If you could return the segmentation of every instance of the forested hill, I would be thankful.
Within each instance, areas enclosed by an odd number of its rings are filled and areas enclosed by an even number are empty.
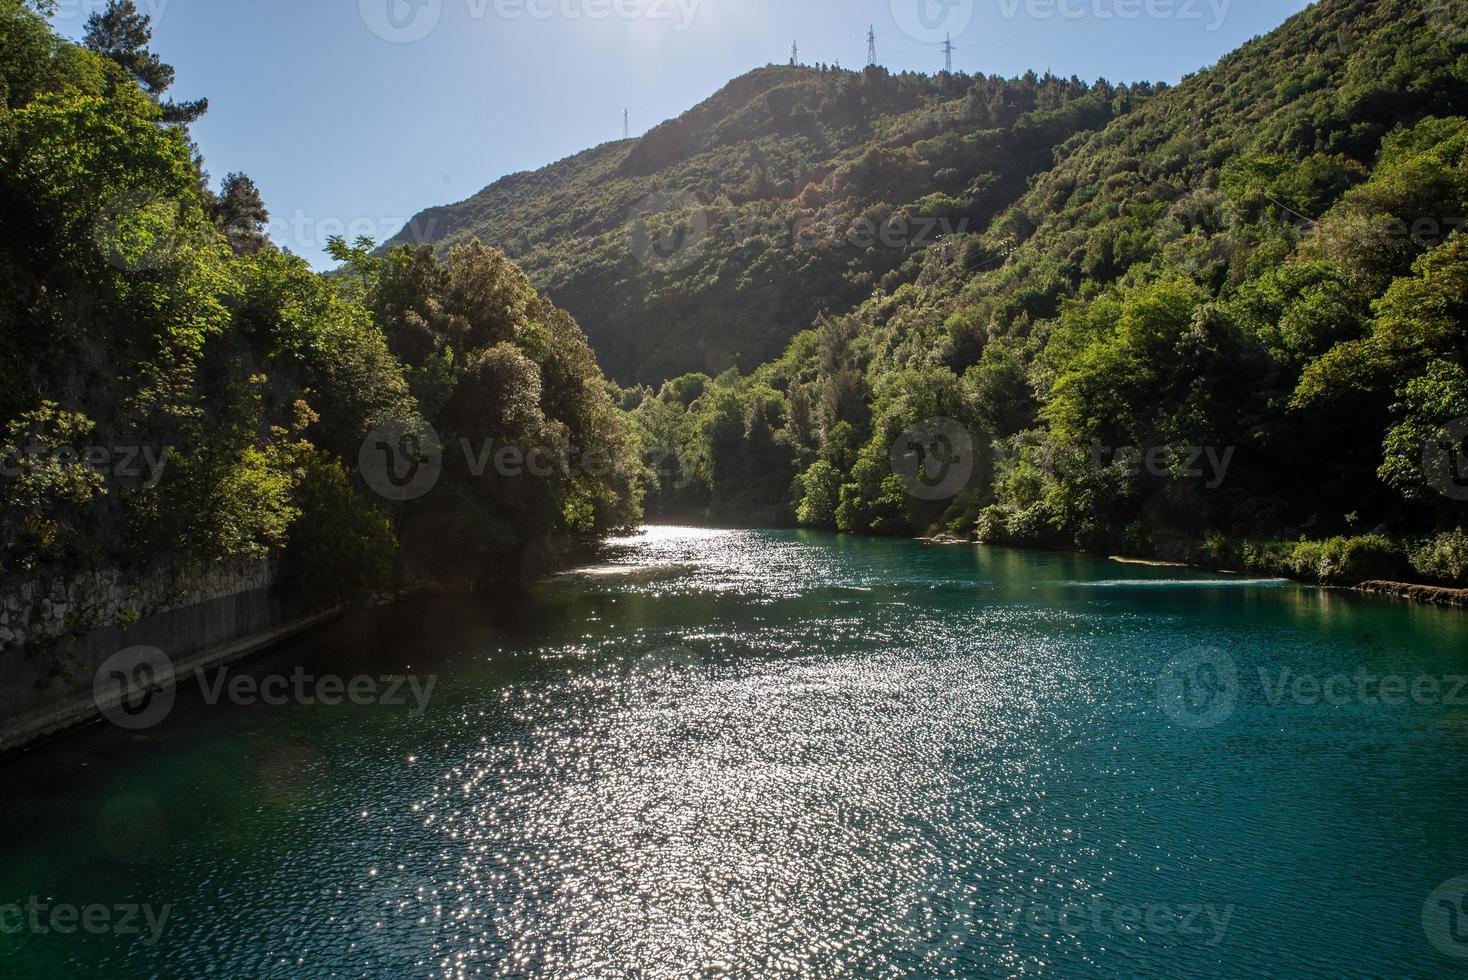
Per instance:
[[[1079,133],[1092,132],[1144,102],[1155,89],[1052,77],[894,76],[877,67],[860,72],[820,67],[766,67],[735,80],[707,101],[639,138],[605,145],[534,172],[509,176],[460,204],[423,211],[390,244],[434,242],[441,251],[476,236],[505,250],[552,299],[578,318],[609,375],[624,383],[655,383],[688,371],[749,370],[779,353],[797,331],[916,274],[915,255],[965,229],[980,230],[1023,193],[1031,176],[1053,166],[1058,148]]]
[[[152,50],[150,20],[129,0],[114,0],[90,18],[80,46],[58,35],[45,18],[55,4],[0,0],[0,408],[0,581],[43,579],[98,567],[145,573],[155,566],[269,559],[277,562],[282,595],[315,607],[346,603],[403,585],[499,582],[551,552],[638,522],[638,473],[629,430],[575,321],[539,295],[502,253],[470,241],[441,258],[402,250],[378,259],[337,239],[331,245],[346,274],[324,278],[265,239],[268,213],[252,180],[232,173],[215,194],[186,128],[208,103],[164,101],[174,71]],[[509,473],[474,463],[499,443],[574,462]]]
[[[1296,572],[1328,579],[1405,575],[1442,582],[1468,581],[1468,457],[1468,233],[1468,5],[1401,0],[1326,0],[1062,150],[1059,160],[982,232],[953,247],[926,250],[919,275],[796,337],[784,355],[743,376],[693,377],[627,394],[650,443],[681,445],[687,468],[650,505],[731,520],[785,520],[852,531],[902,533],[940,528],[989,541],[1069,547]],[[932,434],[920,424],[935,417],[959,424],[979,460],[950,493],[920,493],[893,468],[894,451]]]

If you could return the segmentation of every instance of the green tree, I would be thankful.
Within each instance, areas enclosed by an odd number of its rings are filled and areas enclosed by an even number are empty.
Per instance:
[[[241,256],[254,254],[270,243],[264,231],[269,222],[269,215],[259,191],[253,180],[243,173],[229,173],[223,181],[219,193],[212,203],[211,214],[215,224],[225,236],[235,254]]]
[[[151,18],[138,11],[133,0],[110,0],[104,11],[91,13],[85,25],[84,44],[90,49],[114,61],[128,72],[149,96],[160,103],[165,123],[187,125],[199,119],[208,109],[207,98],[184,103],[162,102],[162,97],[174,82],[175,70],[156,54],[148,50],[152,37]]]

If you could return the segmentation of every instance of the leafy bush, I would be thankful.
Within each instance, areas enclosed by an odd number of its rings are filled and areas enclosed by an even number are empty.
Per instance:
[[[975,529],[976,537],[979,542],[989,544],[1005,544],[1011,541],[1009,528],[1010,508],[1004,505],[995,504],[983,509],[978,518]]]
[[[104,491],[104,476],[76,454],[75,443],[93,430],[94,424],[82,414],[60,411],[54,402],[46,402],[6,424],[0,446],[0,540],[4,557],[0,571],[28,570],[37,559],[61,557],[64,546],[77,546],[75,519],[81,508]]]
[[[1411,549],[1409,556],[1412,567],[1419,575],[1428,580],[1453,586],[1468,587],[1468,534],[1460,527]]]
[[[1406,569],[1403,551],[1397,543],[1382,535],[1366,535],[1357,537],[1335,537],[1323,543],[1317,567],[1317,577],[1323,582],[1353,584],[1368,580],[1400,578]]]
[[[795,480],[796,514],[799,524],[804,527],[831,528],[836,527],[836,510],[839,503],[840,477],[835,468],[826,460],[818,460]]]
[[[1373,534],[1353,537],[1339,536],[1324,540],[1302,540],[1294,542],[1248,542],[1239,547],[1245,569],[1256,572],[1281,575],[1324,584],[1351,585],[1370,580],[1390,580],[1405,577],[1409,567],[1402,545],[1383,535]]]

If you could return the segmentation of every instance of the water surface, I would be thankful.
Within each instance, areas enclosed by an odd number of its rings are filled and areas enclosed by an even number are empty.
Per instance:
[[[1442,919],[1462,895],[1438,887],[1468,872],[1468,686],[1454,694],[1451,677],[1468,674],[1468,617],[1455,612],[1298,586],[1040,553],[798,533],[658,530],[616,544],[605,562],[497,601],[437,600],[357,613],[242,668],[247,674],[434,675],[427,712],[408,705],[210,705],[186,690],[165,722],[139,733],[101,724],[0,764],[0,901],[168,908],[159,936],[0,932],[0,975],[427,977],[437,976],[1454,976],[1468,966],[1468,920]],[[1400,676],[1409,696],[1382,698],[1380,678]],[[1335,696],[1312,697],[1312,678]]]

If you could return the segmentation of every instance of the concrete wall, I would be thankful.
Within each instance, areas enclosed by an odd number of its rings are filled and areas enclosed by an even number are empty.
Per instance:
[[[179,675],[191,675],[195,666],[212,666],[246,656],[318,622],[324,616],[289,619],[283,602],[272,592],[273,574],[269,561],[222,563],[203,568],[180,565],[129,578],[116,570],[88,572],[64,578],[37,579],[9,584],[0,595],[0,752],[12,750],[96,717],[102,711],[92,688],[100,666],[116,653],[136,646],[161,649]],[[159,676],[158,684],[172,684],[172,676]]]

